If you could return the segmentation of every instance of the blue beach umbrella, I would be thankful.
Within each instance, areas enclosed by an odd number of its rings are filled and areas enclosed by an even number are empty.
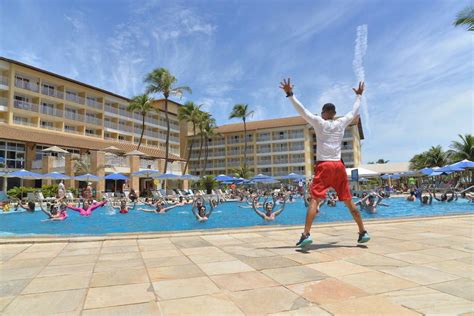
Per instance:
[[[431,168],[424,168],[420,170],[419,171],[419,172],[425,175],[430,175],[433,171],[433,169]]]
[[[133,173],[130,175],[135,176],[149,178],[154,176],[155,175],[159,174],[160,171],[159,170],[149,169],[145,169]]]
[[[219,175],[214,178],[216,181],[229,182],[233,181],[234,179],[235,178],[222,174],[220,175]]]
[[[87,173],[89,174],[86,174],[74,177],[73,179],[79,181],[91,182],[95,182],[101,180],[102,178],[98,176],[91,174]]]
[[[69,176],[65,175],[58,172],[53,172],[51,173],[44,174],[40,177],[42,177],[42,179],[53,180],[66,180],[72,178]]]
[[[180,176],[180,179],[185,180],[189,180],[196,181],[200,179],[198,176],[195,176],[190,174],[187,174]]]
[[[291,173],[286,176],[281,177],[281,179],[290,179],[297,180],[305,178],[305,176],[295,173]]]
[[[449,173],[461,171],[464,171],[464,169],[459,167],[447,165],[448,166],[445,166],[435,170],[437,172],[445,173]]]
[[[465,160],[455,163],[454,163],[449,166],[453,167],[462,168],[464,169],[469,168],[474,168],[474,162],[470,161],[466,159]]]
[[[29,179],[34,180],[41,179],[42,175],[37,173],[31,172],[24,169],[21,170],[5,174],[6,177],[13,178],[20,178],[20,186],[23,186],[23,179]]]
[[[128,177],[120,173],[112,173],[104,177],[105,180],[113,180],[115,181],[114,186],[114,192],[118,191],[117,190],[117,181],[120,180],[128,180]]]
[[[177,179],[181,178],[180,177],[180,176],[174,174],[168,173],[164,173],[166,174],[162,174],[155,177],[154,178],[162,180]]]

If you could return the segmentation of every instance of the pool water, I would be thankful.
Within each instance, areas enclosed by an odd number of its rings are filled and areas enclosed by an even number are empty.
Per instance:
[[[298,199],[293,203],[287,204],[284,211],[272,222],[266,222],[254,213],[253,209],[239,207],[247,204],[230,202],[219,205],[214,211],[209,221],[202,223],[197,222],[191,211],[191,206],[177,207],[164,214],[158,214],[132,210],[127,214],[121,214],[106,206],[100,208],[94,211],[90,217],[84,217],[73,211],[68,211],[69,217],[64,221],[42,221],[47,218],[40,210],[33,213],[21,212],[9,212],[0,214],[0,235],[5,236],[44,234],[53,235],[98,235],[114,233],[147,232],[172,231],[220,228],[233,228],[238,227],[282,225],[300,225],[304,224],[306,210],[302,199]],[[465,200],[460,200],[449,203],[442,203],[434,200],[432,206],[421,206],[419,202],[409,202],[401,198],[391,198],[383,201],[390,205],[387,207],[379,206],[377,214],[369,214],[363,211],[361,213],[363,218],[388,218],[432,216],[449,214],[474,213],[474,204],[470,204]],[[323,206],[315,222],[328,222],[351,221],[352,217],[342,202],[338,202],[336,207]],[[144,206],[137,206],[138,209]]]

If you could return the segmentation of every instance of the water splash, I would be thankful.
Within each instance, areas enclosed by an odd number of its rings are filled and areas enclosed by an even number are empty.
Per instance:
[[[368,26],[365,24],[357,26],[357,33],[355,42],[355,46],[353,64],[353,69],[358,81],[365,81],[365,72],[363,63],[363,59],[366,53],[367,49],[367,44]],[[361,102],[361,106],[365,121],[368,132],[370,133],[370,119],[368,109],[367,101],[364,95]]]
[[[116,213],[116,211],[108,202],[105,206],[106,210],[106,214],[109,215],[115,215]]]

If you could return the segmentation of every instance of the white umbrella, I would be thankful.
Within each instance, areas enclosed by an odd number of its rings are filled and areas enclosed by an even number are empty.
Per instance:
[[[147,155],[146,154],[142,152],[137,150],[133,150],[133,151],[125,153],[125,156],[149,156]]]
[[[63,153],[68,154],[66,153],[70,153],[69,152],[57,146],[51,146],[53,147],[49,147],[41,151],[46,152]]]
[[[124,151],[114,146],[110,146],[105,148],[104,147],[103,151],[108,152],[117,153],[122,152]]]

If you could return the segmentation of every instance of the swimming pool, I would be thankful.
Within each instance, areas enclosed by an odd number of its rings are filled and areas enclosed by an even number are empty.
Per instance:
[[[231,202],[219,205],[215,210],[208,222],[200,223],[196,221],[191,211],[191,206],[187,206],[175,208],[164,214],[150,213],[132,210],[129,214],[119,214],[106,206],[96,210],[90,217],[84,217],[73,211],[68,211],[69,217],[64,221],[43,221],[46,217],[40,210],[34,213],[18,212],[4,213],[0,215],[0,235],[5,236],[36,235],[100,235],[114,233],[150,232],[242,227],[280,225],[300,225],[304,223],[306,210],[302,200],[298,199],[293,204],[287,204],[285,209],[279,217],[273,222],[265,222],[250,209],[237,207],[242,203]],[[432,206],[421,206],[419,202],[409,202],[401,198],[392,198],[385,201],[390,207],[379,207],[377,214],[362,213],[363,218],[388,218],[428,216],[474,212],[474,204],[470,204],[465,200],[460,200],[449,203],[433,202]],[[342,202],[338,202],[336,207],[323,206],[315,222],[328,222],[351,221],[352,217]]]

